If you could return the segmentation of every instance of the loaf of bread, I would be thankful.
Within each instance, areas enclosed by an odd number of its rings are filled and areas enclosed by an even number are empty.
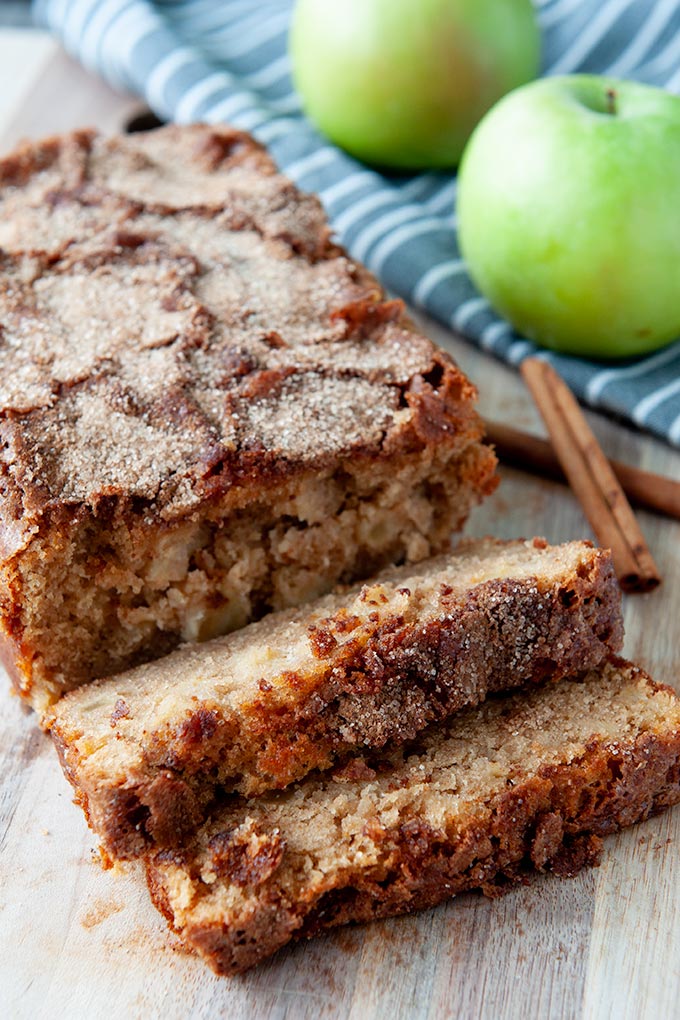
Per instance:
[[[223,127],[171,126],[148,134],[105,139],[87,131],[24,146],[0,162],[0,434],[0,618],[4,660],[21,695],[41,711],[67,689],[165,654],[182,641],[210,639],[274,610],[296,605],[396,562],[415,561],[443,550],[476,502],[495,485],[493,452],[481,443],[482,424],[474,409],[475,390],[447,355],[416,331],[399,302],[388,301],[376,280],[332,242],[320,204],[279,175],[267,153],[247,135]]]
[[[357,758],[332,774],[311,776],[285,791],[224,805],[183,849],[158,851],[146,864],[152,898],[176,930],[219,974],[234,974],[253,965],[293,939],[307,938],[341,923],[373,919],[433,906],[463,890],[477,889],[494,896],[531,871],[548,869],[565,876],[597,861],[602,837],[680,801],[680,699],[668,688],[658,686],[636,667],[618,660],[586,675],[519,694],[495,697],[431,730],[415,744],[379,757]]]
[[[349,753],[410,739],[431,722],[484,699],[487,693],[591,668],[622,645],[620,597],[609,554],[578,541],[551,548],[543,540],[504,542],[489,540],[463,542],[455,553],[386,573],[360,589],[326,597],[306,607],[274,614],[233,634],[199,646],[186,646],[159,661],[78,689],[63,697],[47,719],[65,770],[92,825],[110,854],[124,858],[142,853],[151,845],[176,845],[201,822],[216,792],[256,793],[285,786],[315,768],[329,768]]]

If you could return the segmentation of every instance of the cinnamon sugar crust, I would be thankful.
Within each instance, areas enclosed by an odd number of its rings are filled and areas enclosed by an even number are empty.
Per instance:
[[[298,610],[274,614],[231,635],[198,647],[190,645],[155,663],[81,688],[61,699],[47,720],[64,768],[89,821],[109,855],[135,857],[153,846],[176,846],[201,822],[215,794],[236,791],[249,795],[286,786],[315,768],[330,768],[352,754],[411,739],[432,722],[483,700],[490,692],[551,680],[593,667],[622,644],[620,594],[609,555],[582,541],[553,547],[539,540],[508,542],[485,540],[463,542],[454,554],[385,573],[359,589],[327,597]]]
[[[671,689],[654,684],[641,670],[621,660],[612,660],[597,671],[523,694],[494,698],[429,731],[415,743],[331,776],[312,776],[284,792],[224,805],[184,848],[157,852],[145,862],[151,897],[173,927],[218,974],[232,975],[254,965],[293,939],[308,938],[335,926],[428,908],[465,890],[480,890],[488,896],[498,896],[533,872],[548,870],[565,877],[599,861],[603,837],[680,802],[680,701]]]
[[[227,128],[171,126],[142,136],[103,138],[87,131],[26,146],[0,162],[0,434],[2,449],[1,605],[6,657],[21,694],[41,709],[67,688],[163,653],[181,640],[220,633],[272,609],[294,604],[391,562],[415,560],[444,548],[451,530],[461,527],[471,506],[494,487],[494,456],[482,443],[474,389],[452,361],[416,331],[399,302],[388,301],[375,279],[332,242],[320,203],[278,174],[270,158],[250,137]],[[282,545],[281,528],[302,533]],[[321,558],[308,545],[329,550]]]

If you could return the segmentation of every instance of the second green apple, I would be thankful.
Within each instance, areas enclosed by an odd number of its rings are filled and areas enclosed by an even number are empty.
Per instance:
[[[656,88],[627,81],[579,75],[539,80],[507,96],[485,117],[470,140],[459,171],[458,224],[460,245],[474,281],[498,311],[523,334],[544,345],[568,353],[597,358],[617,358],[641,355],[680,337],[680,98]]]

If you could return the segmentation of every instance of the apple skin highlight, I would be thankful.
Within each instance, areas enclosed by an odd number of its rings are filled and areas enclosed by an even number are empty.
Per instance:
[[[579,75],[543,79],[521,88],[502,99],[478,125],[464,153],[459,175],[458,226],[460,247],[476,286],[519,332],[542,345],[570,354],[605,359],[629,357],[652,351],[680,336],[680,99],[659,89],[623,80]]]
[[[289,43],[294,81],[307,115],[326,136],[355,157],[372,164],[401,169],[442,168],[456,166],[469,135],[484,113],[504,94],[537,76],[540,59],[540,34],[531,0],[296,0]]]

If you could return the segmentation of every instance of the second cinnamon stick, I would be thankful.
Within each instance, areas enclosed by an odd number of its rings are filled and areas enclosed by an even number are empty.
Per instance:
[[[561,466],[549,441],[509,425],[485,419],[485,438],[494,448],[500,460],[505,463],[532,473],[562,481],[567,481]],[[608,460],[629,501],[640,507],[680,521],[680,482],[646,470],[614,460]]]

